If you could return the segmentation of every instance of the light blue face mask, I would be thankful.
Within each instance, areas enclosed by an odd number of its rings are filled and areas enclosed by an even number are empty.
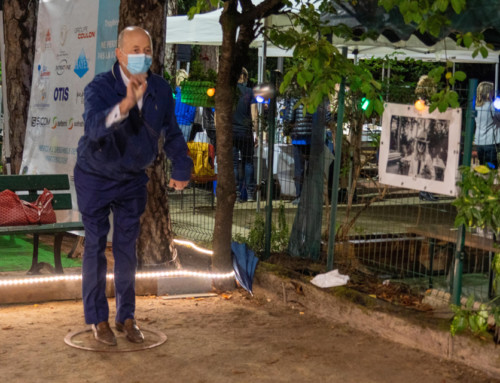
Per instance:
[[[152,63],[152,56],[144,54],[128,54],[127,57],[128,61],[127,66],[127,70],[132,74],[146,73],[149,69]]]

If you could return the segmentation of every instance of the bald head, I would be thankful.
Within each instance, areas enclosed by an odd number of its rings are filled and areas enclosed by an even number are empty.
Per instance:
[[[119,33],[117,45],[119,49],[123,48],[125,42],[130,38],[136,37],[145,36],[149,39],[149,44],[152,51],[152,41],[149,32],[144,29],[140,27],[134,26],[130,26],[125,28]]]

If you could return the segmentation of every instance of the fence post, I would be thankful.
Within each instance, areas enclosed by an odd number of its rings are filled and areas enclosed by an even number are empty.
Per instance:
[[[328,243],[327,266],[327,271],[331,271],[333,269],[335,236],[336,232],[335,228],[336,220],[338,194],[341,159],[341,153],[343,134],[343,125],[345,93],[345,78],[343,77],[341,81],[338,96],[337,126],[334,157],[334,166],[332,190],[331,201],[330,224]],[[342,47],[342,55],[347,57],[347,47]]]
[[[471,162],[471,157],[475,110],[475,94],[478,83],[478,79],[469,79],[469,90],[467,104],[465,123],[465,135],[463,153],[463,159],[462,164],[465,166],[470,166]],[[461,225],[458,230],[457,242],[454,260],[454,265],[452,289],[452,303],[458,306],[460,305],[460,301],[462,288],[462,278],[464,254],[464,247],[466,231],[465,226]]]
[[[271,244],[272,207],[273,191],[274,177],[273,179],[274,155],[275,129],[276,117],[276,92],[277,94],[276,84],[277,76],[276,71],[271,71],[271,84],[273,88],[273,93],[270,99],[268,113],[268,157],[267,192],[266,212],[265,229],[265,248],[263,260],[270,258]]]

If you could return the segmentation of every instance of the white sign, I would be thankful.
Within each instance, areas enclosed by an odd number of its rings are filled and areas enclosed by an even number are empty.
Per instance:
[[[379,160],[379,179],[381,183],[389,185],[453,196],[457,193],[456,182],[459,162],[462,113],[461,109],[449,109],[441,114],[437,109],[429,114],[427,108],[420,113],[413,105],[405,105],[388,103],[384,109]]]
[[[43,174],[64,173],[72,175],[76,159],[76,150],[79,139],[83,134],[84,88],[93,78],[96,72],[96,65],[99,71],[109,70],[114,59],[109,52],[114,52],[117,33],[119,0],[54,0],[49,2],[40,0],[38,15],[37,35],[30,103],[21,171],[22,174]]]

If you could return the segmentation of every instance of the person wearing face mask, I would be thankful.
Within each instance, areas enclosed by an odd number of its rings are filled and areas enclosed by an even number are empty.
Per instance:
[[[119,34],[116,52],[117,61],[109,72],[98,74],[84,89],[84,133],[79,141],[74,175],[78,204],[85,230],[85,246],[82,268],[82,292],[85,320],[92,328],[96,340],[107,345],[117,345],[116,338],[108,323],[109,308],[105,293],[107,269],[105,251],[110,224],[109,215],[112,210],[114,220],[112,244],[114,262],[114,282],[116,302],[115,326],[117,331],[125,332],[127,340],[140,344],[144,338],[135,320],[135,275],[137,263],[136,242],[139,232],[139,220],[146,207],[148,177],[145,172],[157,156],[160,135],[165,139],[163,148],[173,165],[170,187],[180,191],[187,186],[191,175],[192,161],[188,155],[186,143],[176,121],[171,87],[165,80],[149,70],[152,60],[152,43],[149,33],[143,29],[135,26],[126,28]]]

